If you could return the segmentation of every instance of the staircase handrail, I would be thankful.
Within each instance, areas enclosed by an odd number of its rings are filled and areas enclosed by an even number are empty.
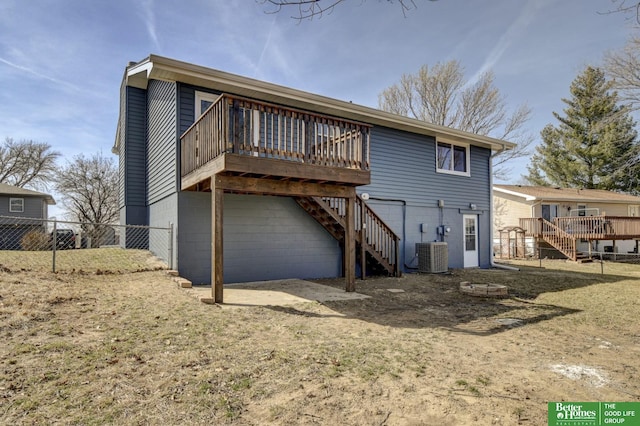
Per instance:
[[[399,246],[400,238],[367,204],[358,194],[356,200],[356,208],[355,217],[356,219],[355,230],[358,240],[371,250],[376,252],[394,268],[394,275],[398,276],[399,272]],[[346,212],[345,199],[333,197],[319,197],[315,200],[320,204],[335,217],[339,217],[343,225]],[[363,230],[363,222],[365,226]]]
[[[559,227],[543,218],[538,218],[541,226],[541,235],[544,240],[571,259],[575,261],[577,259],[576,238]]]

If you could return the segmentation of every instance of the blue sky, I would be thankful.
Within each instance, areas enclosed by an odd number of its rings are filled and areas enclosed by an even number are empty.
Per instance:
[[[383,0],[348,0],[320,18],[300,22],[290,18],[294,10],[269,15],[269,6],[253,0],[2,0],[0,4],[0,136],[47,142],[63,154],[62,164],[78,153],[92,154],[99,151],[111,156],[119,105],[119,87],[126,63],[140,60],[153,53],[376,108],[379,93],[406,73],[413,73],[422,65],[457,59],[464,65],[469,80],[490,68],[496,75],[495,82],[512,108],[526,102],[534,111],[527,128],[537,138],[543,126],[554,121],[551,111],[561,111],[571,82],[587,64],[599,65],[606,50],[621,48],[634,29],[623,14],[601,15],[613,6],[610,0],[462,0],[416,1],[418,8],[403,14],[399,6]],[[515,162],[508,183],[517,183],[528,161]]]

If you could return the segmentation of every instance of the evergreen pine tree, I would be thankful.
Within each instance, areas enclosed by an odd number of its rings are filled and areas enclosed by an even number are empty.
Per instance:
[[[592,189],[602,189],[622,192],[639,193],[640,147],[633,121],[627,106],[619,105],[618,93],[611,89],[611,82],[606,81],[603,71],[598,68],[588,67],[572,83],[570,89],[571,99],[562,99],[567,106],[564,110],[564,117],[554,111],[554,116],[560,122],[557,127],[549,124],[541,132],[542,142],[536,149],[529,166],[527,180],[531,183],[537,185]]]

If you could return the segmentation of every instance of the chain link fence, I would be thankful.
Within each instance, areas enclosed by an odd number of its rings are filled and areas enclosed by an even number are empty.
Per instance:
[[[93,272],[98,273],[125,272],[171,268],[173,256],[173,225],[166,228],[146,226],[88,223],[6,216],[0,216],[0,267],[4,270],[24,270],[66,272]]]
[[[608,247],[603,251],[593,250],[589,253],[585,253],[578,259],[578,263],[596,264],[598,269],[601,274],[606,274],[606,264],[631,264],[640,265],[640,254],[635,251],[636,250],[622,253],[613,251]],[[535,247],[526,257],[512,258],[510,259],[531,262],[531,266],[536,266],[540,268],[556,265],[560,261],[567,261],[567,258],[555,248]]]

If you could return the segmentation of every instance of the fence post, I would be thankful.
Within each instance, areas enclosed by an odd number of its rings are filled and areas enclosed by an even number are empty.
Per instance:
[[[601,275],[605,274],[604,273],[603,266],[603,255],[604,254],[600,253],[600,259],[601,271]]]
[[[52,272],[55,273],[56,271],[56,259],[57,237],[57,220],[54,219],[53,223],[52,240]]]
[[[538,247],[539,266],[541,269],[542,267],[542,248],[540,247]]]
[[[169,268],[173,270],[173,223],[169,221],[168,244],[168,260]]]

